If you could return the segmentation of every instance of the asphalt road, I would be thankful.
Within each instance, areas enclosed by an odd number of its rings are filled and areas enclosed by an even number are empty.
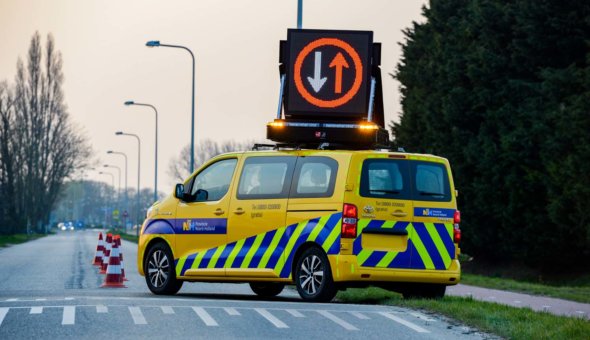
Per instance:
[[[92,264],[98,232],[90,231],[63,232],[23,244],[0,249],[0,339],[44,338],[99,338],[103,339],[170,338],[298,338],[326,338],[467,339],[482,339],[490,336],[435,315],[426,315],[417,311],[389,306],[358,305],[337,303],[319,304],[302,302],[294,289],[287,289],[275,299],[261,300],[253,294],[247,284],[186,283],[177,295],[169,297],[156,296],[150,293],[143,278],[137,274],[135,262],[137,245],[124,241],[122,246],[127,277],[126,288],[100,288],[104,278]]]

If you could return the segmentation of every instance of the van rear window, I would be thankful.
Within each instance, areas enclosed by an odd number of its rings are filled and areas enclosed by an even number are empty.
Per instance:
[[[368,159],[363,162],[361,177],[360,196],[368,197],[424,201],[444,201],[446,202],[451,200],[449,180],[446,167],[442,164],[429,162],[392,159]]]

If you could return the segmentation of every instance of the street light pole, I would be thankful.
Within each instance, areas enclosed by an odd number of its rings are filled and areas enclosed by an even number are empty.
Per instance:
[[[126,154],[122,152],[114,151],[110,150],[106,152],[108,153],[106,154],[112,154],[121,155],[124,157],[125,161],[125,182],[124,201],[124,208],[126,212],[128,209],[128,159]]]
[[[137,199],[136,216],[136,221],[140,221],[140,171],[141,167],[140,165],[141,145],[139,136],[135,134],[125,133],[121,131],[119,131],[114,134],[117,135],[130,136],[136,138],[138,143],[138,165],[137,186],[137,195],[136,201]],[[139,226],[137,229],[137,236],[139,236]]]
[[[303,8],[303,0],[298,0],[297,17],[297,29],[302,29],[302,18],[303,12],[302,14]]]
[[[194,158],[195,124],[195,58],[193,52],[188,48],[184,46],[178,45],[163,44],[158,41],[148,41],[145,46],[152,47],[163,47],[178,48],[186,50],[191,55],[192,61],[192,95],[191,118],[191,139],[190,166],[190,173],[194,172]]]
[[[104,164],[104,167],[107,168],[113,168],[117,169],[118,173],[118,185],[117,202],[120,202],[120,198],[121,182],[121,168],[117,166],[106,164]]]
[[[153,105],[144,103],[137,103],[133,101],[126,101],[124,104],[128,106],[131,105],[144,106],[149,107],[153,109],[155,114],[155,167],[154,174],[155,172],[154,183],[154,202],[158,201],[157,187],[158,179],[157,181],[158,175],[158,111]]]

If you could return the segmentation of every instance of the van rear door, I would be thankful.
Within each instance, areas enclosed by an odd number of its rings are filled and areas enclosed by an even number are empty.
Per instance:
[[[413,249],[409,240],[411,236],[411,222],[413,218],[413,205],[411,199],[411,188],[408,162],[401,156],[386,154],[356,154],[348,175],[358,180],[352,192],[347,192],[344,202],[357,205],[358,217],[357,236],[352,245],[352,253],[357,256],[358,264],[363,267],[392,268],[409,268]]]

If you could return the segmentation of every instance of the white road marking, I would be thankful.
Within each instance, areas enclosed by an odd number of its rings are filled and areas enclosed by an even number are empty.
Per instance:
[[[390,313],[386,312],[379,312],[379,314],[383,315],[383,316],[401,324],[419,333],[430,333],[429,331],[415,324],[395,316]]]
[[[432,322],[437,320],[433,319],[432,319],[423,314],[415,312],[412,312],[411,315],[428,322]]]
[[[200,307],[192,307],[192,308],[195,312],[207,326],[218,326],[218,324],[204,308]]]
[[[19,300],[16,298],[10,298],[12,299],[7,299],[6,302],[14,302]]]
[[[366,320],[371,319],[369,317],[359,312],[353,312],[355,311],[349,313],[351,314],[359,319],[364,320]]]
[[[35,301],[47,301],[47,299],[45,298],[39,298],[35,299]]]
[[[175,313],[172,307],[168,306],[161,306],[161,309],[164,314],[175,314]]]
[[[267,310],[263,308],[255,308],[253,309],[275,326],[275,327],[280,328],[290,328],[286,324],[277,318],[273,315]]]
[[[64,306],[62,321],[62,325],[71,325],[75,324],[75,306]]]
[[[359,330],[359,329],[347,322],[339,318],[333,314],[327,311],[323,310],[318,310],[317,312],[321,315],[327,318],[336,323],[342,327],[348,330]]]
[[[287,312],[293,316],[296,317],[300,318],[305,317],[303,314],[296,310],[292,309],[286,309],[286,313]]]
[[[233,316],[237,316],[241,315],[235,308],[229,307],[224,307],[223,309],[225,310],[228,315]]]
[[[521,304],[521,301],[517,300],[514,300],[514,303],[517,304]]]
[[[139,307],[133,307],[129,306],[128,308],[135,324],[138,325],[143,325],[147,324],[147,322],[141,311]]]
[[[64,300],[68,301],[76,299],[73,297],[65,297]]]
[[[9,308],[0,308],[0,327],[5,317],[9,310]]]
[[[43,311],[43,307],[36,306],[38,307],[31,307],[30,314],[41,314]]]
[[[108,313],[108,309],[107,306],[103,305],[97,305],[96,308],[97,313]]]

